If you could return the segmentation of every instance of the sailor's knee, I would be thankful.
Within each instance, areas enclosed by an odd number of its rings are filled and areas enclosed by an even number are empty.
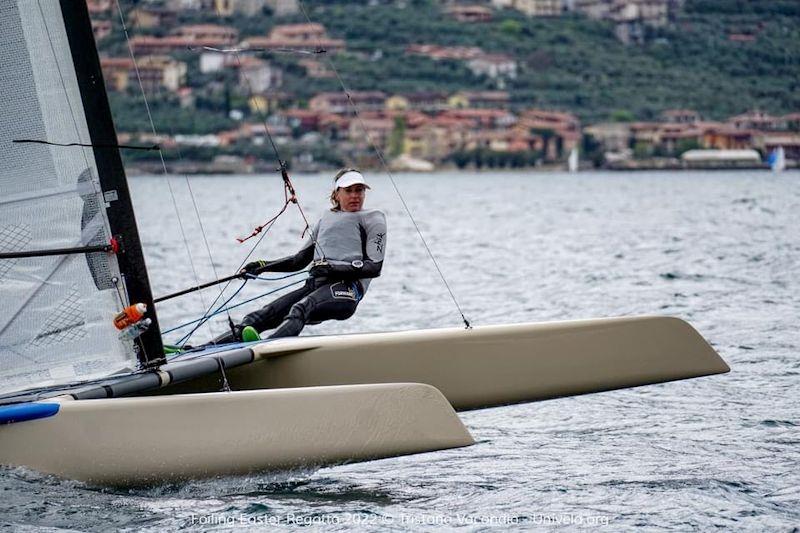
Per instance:
[[[358,306],[358,302],[353,302],[349,307],[348,309],[345,309],[343,319],[346,319],[351,317],[355,312]]]
[[[287,318],[295,318],[305,320],[308,312],[308,307],[305,302],[301,301],[292,305],[288,314],[287,313]]]

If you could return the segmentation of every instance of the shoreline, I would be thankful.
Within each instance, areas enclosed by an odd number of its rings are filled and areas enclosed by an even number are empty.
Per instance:
[[[631,173],[654,171],[686,172],[697,171],[742,171],[746,170],[771,171],[767,163],[757,165],[749,164],[745,165],[727,164],[687,165],[681,164],[675,165],[653,164],[649,161],[631,161],[600,167],[583,166],[575,173],[596,172]],[[269,165],[227,165],[223,167],[210,163],[191,161],[176,165],[167,165],[167,172],[171,175],[263,175],[277,171]],[[565,164],[549,164],[545,165],[512,168],[507,167],[481,168],[469,167],[459,168],[453,164],[436,167],[430,171],[392,170],[393,173],[432,174],[451,172],[486,173],[526,172],[547,173],[569,173]],[[125,169],[128,176],[146,176],[163,175],[163,169],[160,164],[156,165],[126,164]],[[288,169],[295,174],[312,174],[329,172],[334,166],[316,165],[312,167],[302,166]],[[787,161],[786,170],[797,170],[800,166],[800,162]],[[362,168],[367,171],[384,171],[382,167],[367,166]]]

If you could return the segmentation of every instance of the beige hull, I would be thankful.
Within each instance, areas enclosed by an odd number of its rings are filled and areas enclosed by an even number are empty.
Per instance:
[[[52,417],[0,426],[0,464],[24,466],[46,473],[99,484],[134,485],[351,461],[360,461],[469,445],[474,441],[444,397],[433,387],[416,384],[384,384],[372,385],[203,394],[62,402],[58,413]]]
[[[729,368],[709,344],[686,322],[672,317],[634,317],[626,318],[478,327],[470,330],[459,328],[275,340],[253,347],[258,359],[253,363],[228,371],[228,380],[234,389],[261,389],[386,382],[412,382],[427,383],[439,389],[457,410],[470,409],[603,391],[728,372]],[[216,376],[177,386],[180,391],[218,390],[220,378]]]
[[[255,362],[227,370],[230,387],[241,392],[218,393],[219,375],[167,387],[158,392],[172,395],[63,402],[57,416],[0,426],[0,464],[21,465],[55,475],[104,484],[129,485],[380,458],[467,445],[473,441],[452,409],[470,409],[603,391],[727,372],[730,368],[693,328],[682,320],[664,316],[579,321],[338,336],[285,339],[254,345]],[[181,392],[208,392],[194,395],[177,395]]]

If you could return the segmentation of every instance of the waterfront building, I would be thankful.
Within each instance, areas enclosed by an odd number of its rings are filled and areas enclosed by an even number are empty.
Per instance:
[[[316,95],[309,100],[309,109],[326,113],[343,114],[352,112],[350,101],[347,94],[340,92],[324,92]],[[385,108],[386,94],[380,91],[354,91],[349,94],[353,104],[361,111],[381,111]]]
[[[306,23],[302,24],[276,25],[266,37],[249,37],[242,42],[242,46],[254,49],[270,49],[301,50],[306,51],[321,48],[331,53],[343,50],[346,43],[342,40],[329,38],[325,27],[318,23]]]
[[[491,9],[485,6],[477,5],[452,5],[445,7],[444,12],[460,22],[469,23],[475,23],[488,22],[493,19],[493,13]]]
[[[136,83],[138,65],[138,75],[145,90],[153,92],[162,89],[175,92],[186,83],[187,64],[170,57],[154,55],[141,57],[135,65],[130,57],[101,57],[100,62],[107,88],[110,91],[122,92],[126,90],[131,82]]]

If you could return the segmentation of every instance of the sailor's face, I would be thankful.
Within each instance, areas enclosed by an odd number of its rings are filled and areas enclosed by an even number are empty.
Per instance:
[[[356,184],[343,188],[338,188],[336,192],[336,197],[342,211],[351,212],[359,211],[363,208],[366,192],[366,186],[362,184]]]

